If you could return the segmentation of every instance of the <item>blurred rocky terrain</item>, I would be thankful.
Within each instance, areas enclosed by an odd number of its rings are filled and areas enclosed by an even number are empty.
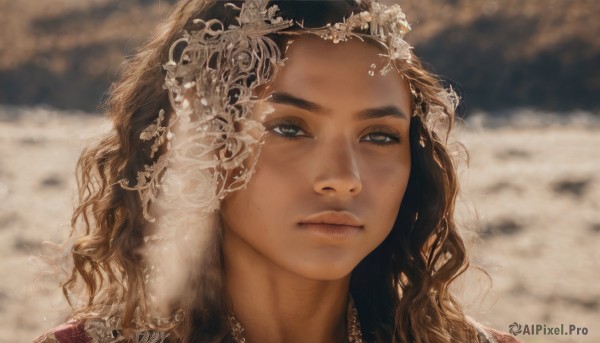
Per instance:
[[[406,12],[414,30],[407,38],[435,73],[442,75],[462,93],[464,100],[464,113],[473,110],[496,111],[518,107],[533,107],[548,111],[569,112],[575,110],[597,112],[600,108],[600,24],[597,18],[600,13],[600,0],[404,0],[399,2]],[[115,81],[118,68],[125,56],[131,55],[137,46],[147,39],[173,6],[175,0],[54,0],[50,1],[28,0],[0,0],[0,103],[14,105],[47,104],[60,109],[78,109],[95,113],[111,82]]]
[[[600,27],[600,22],[596,19],[600,13],[600,0],[455,0],[449,1],[421,0],[407,2],[404,8],[414,24],[413,34],[410,39],[416,47],[417,53],[433,66],[433,70],[459,86],[463,93],[467,109],[498,110],[517,107],[534,107],[548,111],[596,110],[600,109]]]

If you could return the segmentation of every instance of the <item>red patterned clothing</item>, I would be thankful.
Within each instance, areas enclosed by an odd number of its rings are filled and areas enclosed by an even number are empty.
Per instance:
[[[34,343],[93,343],[93,341],[89,335],[86,332],[83,321],[78,323],[73,322],[71,323],[67,323],[55,328],[34,340]]]

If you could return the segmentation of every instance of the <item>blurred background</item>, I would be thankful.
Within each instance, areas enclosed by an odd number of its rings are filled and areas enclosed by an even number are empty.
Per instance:
[[[477,272],[469,273],[455,287],[469,313],[480,322],[508,332],[510,324],[587,327],[587,336],[518,335],[525,342],[600,342],[600,132],[600,0],[404,0],[399,2],[414,30],[406,37],[428,66],[461,94],[463,101],[459,109],[461,120],[453,136],[468,148],[471,163],[460,165],[462,191],[459,199],[458,220],[465,226],[465,236],[472,246],[472,263],[483,267],[492,277],[491,289]],[[112,127],[102,116],[100,105],[111,83],[116,81],[119,65],[145,40],[173,7],[174,0],[51,0],[0,0],[0,274],[0,337],[7,342],[27,342],[46,329],[59,323],[66,310],[55,280],[48,276],[39,259],[41,241],[59,241],[67,237],[69,216],[74,203],[74,166],[81,148]]]

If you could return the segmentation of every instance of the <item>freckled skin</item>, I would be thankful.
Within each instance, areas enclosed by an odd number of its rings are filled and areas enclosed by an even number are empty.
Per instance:
[[[303,37],[292,44],[287,54],[288,59],[268,92],[285,92],[318,104],[332,111],[327,114],[314,114],[289,105],[273,104],[275,111],[262,123],[268,128],[270,120],[288,116],[300,118],[306,122],[307,136],[292,140],[284,138],[273,132],[268,133],[255,172],[246,188],[231,195],[223,202],[222,211],[226,235],[238,236],[237,244],[247,244],[259,254],[281,268],[310,279],[338,279],[347,275],[362,259],[382,242],[390,231],[405,191],[410,169],[410,150],[408,142],[409,119],[383,118],[367,120],[355,120],[352,114],[363,109],[394,104],[410,115],[411,106],[408,86],[395,71],[383,76],[368,76],[369,65],[376,63],[380,69],[383,62],[377,49],[363,43],[351,41],[344,44],[336,44],[313,37]],[[297,223],[309,215],[330,209],[350,211],[365,223],[364,231],[353,239],[341,241],[316,239],[297,229]],[[400,144],[383,146],[360,140],[372,126],[389,127],[399,132],[403,140]]]

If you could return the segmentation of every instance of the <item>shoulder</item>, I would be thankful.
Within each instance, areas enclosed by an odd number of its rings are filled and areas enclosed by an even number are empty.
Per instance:
[[[469,322],[474,326],[478,333],[478,341],[481,343],[523,343],[523,342],[507,332],[503,332],[484,325],[476,321],[472,317],[466,316]]]
[[[35,339],[33,343],[91,343],[93,342],[91,338],[87,333],[83,322],[70,322],[52,329]]]

